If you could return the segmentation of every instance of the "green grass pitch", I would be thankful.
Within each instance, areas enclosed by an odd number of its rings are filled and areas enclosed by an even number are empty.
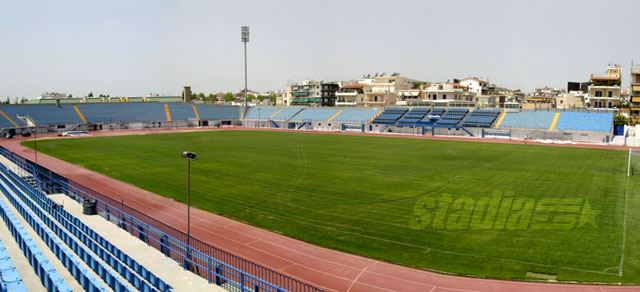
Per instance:
[[[39,151],[182,202],[186,201],[186,163],[179,153],[184,150],[199,153],[192,165],[192,205],[200,208],[325,247],[410,266],[457,274],[496,278],[525,279],[527,272],[557,275],[557,280],[587,282],[640,283],[640,239],[638,227],[640,223],[640,184],[637,177],[626,178],[627,151],[620,151],[559,147],[317,134],[249,131],[221,131],[91,138],[38,140]],[[417,214],[422,214],[424,198],[465,198],[473,203],[492,196],[496,192],[515,192],[512,200],[523,199],[539,203],[549,199],[585,200],[594,211],[588,224],[580,220],[573,228],[533,228],[534,223],[517,229],[507,228],[476,229],[464,224],[465,217],[458,216],[459,229],[437,228],[437,224],[415,229]],[[548,219],[571,224],[575,209],[534,209]],[[452,204],[445,215],[458,214],[461,206]],[[498,217],[518,209],[513,203],[512,210],[498,210]],[[436,213],[431,213],[433,222],[438,221]],[[33,141],[26,141],[25,145],[33,148]]]

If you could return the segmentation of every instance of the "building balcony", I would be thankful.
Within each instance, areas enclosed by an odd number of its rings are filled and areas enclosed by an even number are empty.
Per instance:
[[[604,97],[588,96],[587,98],[591,100],[620,100],[620,97],[618,96],[608,97]]]
[[[640,96],[632,96],[630,101],[633,103],[640,103]]]
[[[314,103],[318,103],[322,102],[322,99],[320,98],[294,98],[291,102],[291,104],[305,104]]]
[[[336,101],[335,105],[338,106],[356,106],[359,104],[355,101]]]
[[[309,92],[307,91],[297,91],[299,92],[294,92],[291,94],[295,97],[309,96]]]
[[[358,95],[358,92],[354,92],[356,91],[352,92],[335,92],[336,96],[354,96]]]

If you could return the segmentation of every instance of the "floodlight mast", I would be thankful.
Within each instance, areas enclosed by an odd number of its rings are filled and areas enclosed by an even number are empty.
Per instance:
[[[249,27],[247,26],[242,26],[241,29],[241,39],[244,44],[244,64],[245,84],[244,92],[245,106],[245,111],[248,105],[247,94],[247,44],[249,41]]]

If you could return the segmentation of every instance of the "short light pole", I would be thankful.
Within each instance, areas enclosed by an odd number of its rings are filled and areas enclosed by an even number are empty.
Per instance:
[[[34,149],[35,161],[36,171],[37,169],[38,164],[37,149],[37,129],[35,127],[31,129],[31,130],[34,136]]]
[[[187,236],[186,257],[184,265],[184,268],[191,269],[188,261],[190,258],[190,248],[191,250],[190,243],[190,162],[195,159],[197,154],[192,152],[184,151],[180,154],[183,158],[187,159],[187,167],[188,165],[187,172],[187,206],[188,204],[187,212],[188,210],[187,219]]]

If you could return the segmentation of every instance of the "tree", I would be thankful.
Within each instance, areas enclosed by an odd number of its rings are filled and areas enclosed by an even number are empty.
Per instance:
[[[94,97],[93,93],[91,91],[88,95],[88,97]]]
[[[416,81],[412,83],[412,89],[418,89],[421,85],[425,83],[425,82],[420,81]]]
[[[265,97],[261,95],[257,97],[260,102],[262,102],[265,98]]]
[[[197,97],[202,100],[205,100],[206,97],[204,93],[203,94],[202,92],[198,94]]]
[[[249,94],[248,96],[247,94],[247,101],[250,102],[254,100],[256,98],[253,94]]]
[[[208,101],[216,101],[216,95],[212,93],[210,93],[207,98]]]
[[[20,101],[21,104],[23,104],[28,100],[24,97],[22,97]]]
[[[277,100],[277,98],[276,94],[271,94],[273,95],[269,96],[269,100],[270,99],[272,104],[276,104]]]
[[[618,115],[614,117],[614,122],[616,126],[620,126],[627,125],[629,121],[628,118],[622,115]]]
[[[3,104],[10,104],[10,97],[7,96],[6,101],[3,102]]]
[[[66,97],[69,98],[73,98],[72,94],[70,94]]]
[[[229,92],[224,95],[224,101],[227,102],[231,102],[235,100],[235,99],[234,95],[230,92]]]

